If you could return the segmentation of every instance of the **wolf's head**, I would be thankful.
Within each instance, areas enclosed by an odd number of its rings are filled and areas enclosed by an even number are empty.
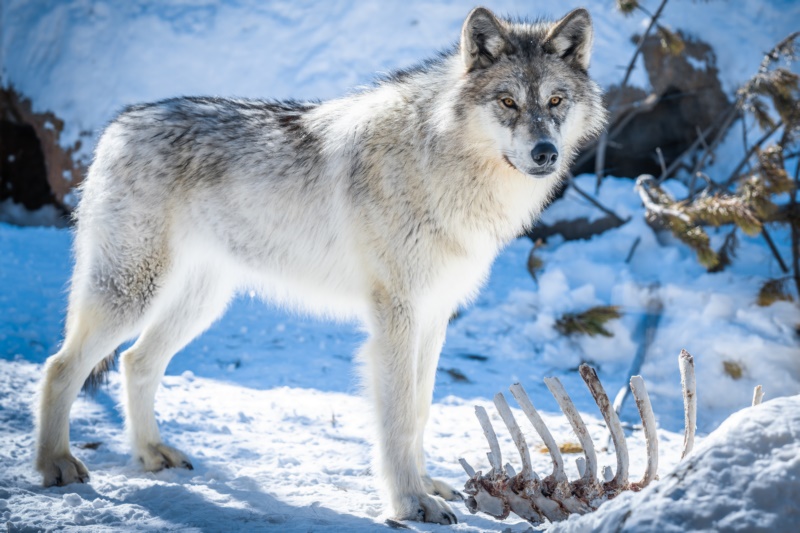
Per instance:
[[[586,9],[576,9],[555,23],[524,23],[498,19],[486,8],[476,8],[468,16],[463,26],[459,51],[465,68],[463,96],[471,102],[471,120],[496,147],[498,157],[521,172],[534,176],[545,176],[566,171],[580,144],[596,136],[605,125],[606,113],[602,105],[600,88],[587,76],[593,36],[591,19]]]

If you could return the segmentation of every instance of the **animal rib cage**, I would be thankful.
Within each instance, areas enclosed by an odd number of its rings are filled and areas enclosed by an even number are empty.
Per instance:
[[[518,474],[510,464],[503,465],[497,436],[484,407],[476,406],[475,411],[491,450],[487,454],[491,468],[486,474],[477,471],[461,457],[459,461],[469,477],[464,490],[467,495],[466,504],[471,513],[483,512],[499,519],[506,519],[511,512],[535,524],[564,520],[572,514],[584,514],[595,510],[604,502],[627,490],[638,491],[657,478],[658,452],[655,418],[643,379],[634,375],[629,382],[641,418],[646,443],[647,457],[645,473],[640,481],[630,482],[628,478],[628,451],[620,421],[594,369],[584,363],[578,371],[588,387],[609,429],[616,453],[617,468],[613,475],[608,467],[604,468],[602,480],[597,475],[598,465],[593,443],[585,424],[558,378],[545,378],[545,383],[572,427],[583,449],[584,457],[576,460],[580,478],[570,482],[565,472],[563,459],[558,446],[524,389],[518,384],[511,385],[510,391],[549,451],[553,465],[553,472],[542,479],[533,471],[529,449],[521,430],[503,394],[498,392],[493,401],[520,455],[522,469]],[[685,434],[682,458],[692,450],[696,417],[696,400],[693,357],[683,350],[679,357],[685,412]]]

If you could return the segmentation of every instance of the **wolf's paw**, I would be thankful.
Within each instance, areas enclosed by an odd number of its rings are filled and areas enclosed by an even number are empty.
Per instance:
[[[462,493],[452,487],[443,481],[431,478],[429,475],[423,475],[422,479],[427,493],[435,496],[439,496],[447,501],[463,501],[464,497]]]
[[[39,461],[38,470],[43,474],[43,487],[56,486],[63,486],[72,483],[85,483],[89,481],[89,474],[88,470],[82,462],[67,452],[67,455]]]
[[[400,499],[395,506],[396,516],[397,520],[406,520],[435,523],[447,525],[457,523],[457,518],[447,503],[441,497],[424,494],[424,495],[407,496]]]
[[[193,470],[192,464],[184,454],[176,449],[159,442],[158,444],[150,444],[145,448],[139,451],[137,455],[138,460],[146,471],[155,472],[167,468],[185,468],[189,470]]]

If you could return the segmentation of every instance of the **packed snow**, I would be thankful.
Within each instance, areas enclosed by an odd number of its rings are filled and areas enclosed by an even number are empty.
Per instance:
[[[754,302],[760,283],[779,272],[775,261],[760,238],[743,237],[734,265],[719,274],[708,274],[686,247],[649,229],[630,179],[606,179],[598,199],[631,221],[586,242],[551,240],[535,252],[545,262],[535,281],[525,269],[531,241],[518,239],[501,254],[478,300],[452,321],[442,356],[426,443],[431,474],[461,488],[466,479],[457,458],[486,469],[488,446],[471,408],[478,403],[493,413],[492,396],[518,380],[524,385],[559,443],[577,441],[541,379],[558,375],[586,419],[604,465],[615,463],[601,416],[575,369],[582,361],[593,363],[611,396],[626,384],[629,367],[642,340],[639,329],[649,298],[660,299],[664,313],[642,369],[659,423],[662,480],[644,492],[621,497],[590,516],[562,524],[573,532],[596,527],[663,530],[716,529],[786,530],[787,518],[798,517],[798,397],[778,399],[747,411],[754,385],[763,383],[767,400],[800,394],[800,363],[797,346],[798,306],[787,301],[760,308]],[[43,361],[59,347],[71,262],[69,229],[14,227],[0,222],[0,517],[9,530],[65,529],[363,531],[385,528],[386,509],[369,469],[372,435],[369,404],[361,397],[352,356],[363,336],[356,325],[327,323],[290,315],[243,294],[217,324],[173,358],[155,406],[165,441],[190,455],[195,469],[143,473],[128,455],[120,406],[122,377],[115,371],[96,397],[81,397],[72,409],[72,450],[91,469],[91,483],[43,489],[33,466],[33,409]],[[81,157],[88,157],[99,129],[125,104],[185,94],[312,98],[334,97],[370,80],[375,72],[408,66],[453,43],[471,3],[419,1],[361,4],[346,2],[151,2],[140,0],[118,4],[89,0],[62,2],[3,0],[0,6],[0,61],[3,83],[32,98],[36,111],[52,111],[67,122],[60,141],[67,147],[82,139]],[[800,9],[791,1],[689,2],[671,1],[664,15],[668,26],[693,32],[714,46],[725,89],[731,91],[752,73],[765,50],[800,25]],[[629,37],[646,23],[644,16],[623,17],[607,1],[567,1],[559,8],[502,0],[487,4],[498,13],[557,16],[581,3],[590,7],[597,30],[592,74],[605,86],[616,81],[634,49]],[[677,360],[681,347],[693,353],[697,365],[699,444],[690,459],[678,465],[684,423]],[[614,337],[562,337],[552,326],[561,315],[601,304],[620,305],[625,315],[608,326]],[[526,531],[530,525],[516,518],[500,522],[455,504],[459,531]],[[544,221],[602,214],[571,190],[544,215]],[[645,450],[641,431],[628,430],[632,479],[644,470]],[[789,231],[775,227],[772,237],[785,257],[789,257]],[[511,436],[499,430],[504,456],[516,465]],[[534,466],[541,474],[550,471],[549,455],[534,452]],[[636,408],[630,400],[620,413],[624,422],[638,424]],[[542,441],[523,423],[527,441],[537,450]],[[742,370],[736,379],[722,370],[727,362]],[[435,531],[442,526],[407,524],[414,531]],[[593,189],[593,175],[577,178],[583,189]],[[572,456],[567,456],[570,476],[577,476]],[[632,82],[647,84],[641,68]],[[717,246],[724,236],[712,234]]]
[[[624,494],[606,505],[601,513],[574,518],[553,527],[552,531],[577,533],[591,531],[598,533],[654,531],[665,533],[682,533],[686,531],[739,531],[744,532],[767,531],[796,532],[800,518],[800,395],[773,400],[735,413],[716,430],[676,468],[659,482],[637,494],[631,493]]]

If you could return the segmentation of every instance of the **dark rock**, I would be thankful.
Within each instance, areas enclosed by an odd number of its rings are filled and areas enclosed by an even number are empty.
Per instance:
[[[715,124],[718,118],[729,110],[732,104],[723,90],[713,49],[706,43],[678,32],[678,36],[684,44],[679,55],[674,55],[658,35],[651,35],[646,39],[642,49],[642,55],[653,93],[659,98],[653,108],[626,118],[626,113],[631,113],[630,104],[645,99],[647,91],[636,87],[609,87],[606,96],[606,104],[615,103],[608,131],[612,133],[606,153],[605,173],[609,175],[635,177],[645,173],[660,175],[662,171],[655,148],[661,148],[667,167],[698,138],[698,131],[703,131]],[[576,173],[593,173],[595,169],[595,158],[591,157],[572,170]],[[718,133],[713,126],[707,138],[709,143]],[[615,125],[628,122],[615,133]]]

